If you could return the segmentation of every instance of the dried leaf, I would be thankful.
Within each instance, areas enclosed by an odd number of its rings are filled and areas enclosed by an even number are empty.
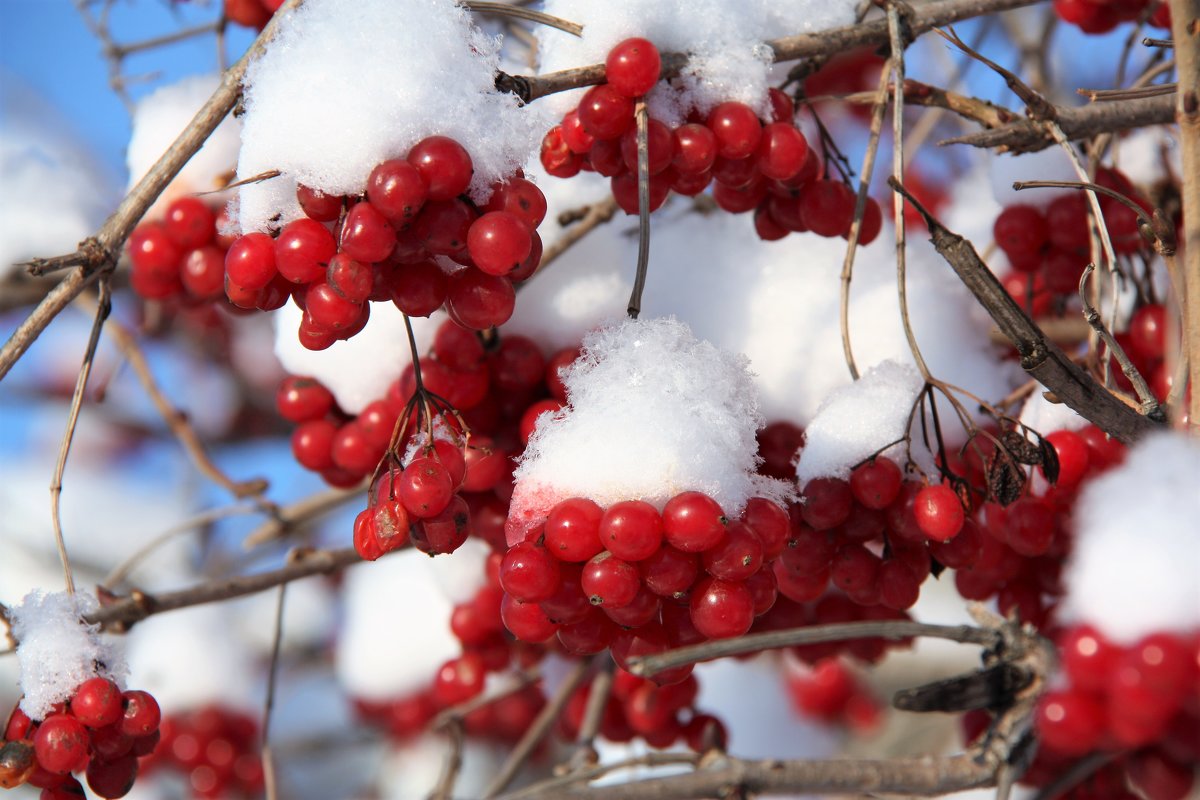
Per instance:
[[[1042,453],[1040,447],[1029,441],[1019,431],[1011,430],[1004,433],[1000,440],[1003,446],[1017,463],[1034,466],[1042,464]]]
[[[1041,462],[1042,470],[1047,480],[1051,484],[1055,484],[1059,478],[1060,466],[1056,451],[1053,445],[1038,434],[1038,445],[1041,458]]]
[[[988,488],[990,497],[1001,506],[1008,506],[1020,497],[1026,480],[1025,473],[1015,464],[1002,453],[997,453],[992,459],[988,467]]]

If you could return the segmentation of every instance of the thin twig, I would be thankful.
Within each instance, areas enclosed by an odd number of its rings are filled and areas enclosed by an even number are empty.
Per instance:
[[[534,275],[539,274],[571,247],[593,230],[612,219],[618,208],[616,201],[611,195],[587,207],[581,217],[548,246],[544,250],[541,260]],[[566,225],[560,219],[560,224]]]
[[[483,793],[484,800],[495,797],[509,785],[530,755],[548,732],[560,715],[576,689],[581,684],[591,665],[591,660],[584,660],[579,662],[567,676],[559,687],[554,696],[543,708],[514,748]]]
[[[854,215],[849,232],[846,251],[842,265],[839,320],[844,357],[852,379],[858,381],[859,375],[851,344],[849,318],[850,292],[854,262],[866,206],[867,194],[877,155],[883,118],[886,108],[892,62],[890,58],[884,65],[875,96],[870,127],[869,140],[860,171],[860,181],[857,193]]]
[[[652,751],[642,755],[607,764],[598,764],[588,768],[547,779],[499,796],[495,800],[520,800],[540,796],[550,791],[575,784],[584,783],[615,772],[636,768],[681,765],[695,765],[701,758],[700,754],[691,751],[679,752],[662,752]]]
[[[0,349],[0,380],[4,377],[55,317],[76,297],[95,282],[115,269],[121,247],[132,230],[170,182],[200,148],[235,105],[241,91],[241,83],[248,65],[260,55],[291,11],[300,6],[304,0],[287,0],[242,57],[222,75],[221,83],[169,148],[126,196],[115,211],[94,235],[83,241],[74,253],[50,259],[35,259],[29,267],[37,274],[73,266],[68,275],[55,287],[17,328]]]
[[[51,503],[51,516],[56,546],[62,567],[67,594],[74,594],[75,590],[73,575],[63,535],[61,521],[61,496],[66,465],[81,409],[84,394],[91,372],[104,323],[111,310],[110,286],[105,279],[99,283],[99,294],[91,331],[72,397],[66,428],[62,440],[50,487]]]
[[[104,326],[106,332],[131,366],[144,390],[160,415],[196,467],[203,475],[231,493],[237,499],[252,499],[264,513],[274,514],[277,510],[275,504],[262,496],[268,486],[267,481],[261,478],[253,478],[243,481],[235,481],[223,472],[212,460],[187,416],[172,404],[159,387],[136,337],[126,326],[114,319],[109,319]],[[86,306],[91,305],[90,301],[81,298],[80,303]]]
[[[177,536],[211,524],[218,520],[233,516],[253,513],[259,508],[253,503],[242,503],[234,505],[216,508],[202,512],[171,527],[147,542],[110,571],[100,583],[101,587],[110,590],[122,582],[133,569],[156,549]]]
[[[1130,381],[1136,391],[1141,404],[1139,409],[1140,413],[1152,419],[1166,420],[1165,414],[1144,378],[1130,360],[1123,348],[1104,325],[1100,315],[1088,300],[1086,286],[1089,278],[1095,270],[1094,264],[1088,264],[1080,278],[1078,291],[1083,307],[1083,314],[1086,321],[1104,342],[1108,349],[1116,359],[1123,373]]]
[[[131,54],[172,44],[192,38],[216,32],[220,26],[220,22],[210,22],[162,35],[127,44],[114,44],[107,50],[112,57],[122,59]]]
[[[1182,161],[1182,198],[1184,227],[1183,270],[1185,277],[1182,329],[1187,351],[1190,355],[1188,372],[1191,391],[1187,412],[1190,426],[1200,426],[1200,0],[1169,0],[1172,25],[1172,36],[1178,69],[1179,89],[1175,97],[1175,118],[1179,126]]]
[[[967,625],[952,626],[934,625],[903,620],[885,620],[829,624],[751,634],[735,638],[714,640],[645,657],[630,659],[628,669],[633,675],[646,676],[676,667],[722,657],[756,652],[793,646],[869,638],[900,640],[920,636],[991,647],[999,641],[999,635],[995,630]]]
[[[482,2],[478,0],[464,0],[463,6],[474,12],[483,13],[535,22],[550,27],[560,30],[578,37],[582,36],[583,26],[555,16],[523,7],[500,2]]]
[[[443,764],[442,771],[437,784],[429,796],[430,800],[451,800],[463,762],[463,750],[465,735],[464,722],[459,718],[453,718],[444,727],[449,739],[449,747]]]
[[[641,99],[636,103],[635,112],[637,143],[637,170],[639,218],[639,239],[636,272],[627,310],[629,317],[637,319],[641,309],[642,296],[647,278],[650,236],[650,187],[648,141],[648,113],[645,100]]]
[[[1148,37],[1144,37],[1141,41],[1142,44],[1148,47],[1157,47],[1166,49],[1170,49],[1174,47],[1174,40]]]
[[[279,507],[277,513],[249,534],[243,542],[243,548],[248,550],[280,539],[304,525],[313,521],[360,497],[363,492],[367,490],[367,481],[358,486],[348,489],[331,488],[323,490],[289,505]]]
[[[603,661],[590,686],[587,701],[576,741],[576,749],[570,760],[570,769],[575,770],[596,764],[599,757],[593,744],[600,728],[613,686],[613,677],[615,663],[611,658]]]
[[[287,584],[279,585],[277,597],[272,649],[268,673],[267,688],[262,721],[261,756],[266,796],[267,800],[277,800],[278,796],[277,778],[274,758],[269,736],[271,718],[274,705],[281,648],[284,612]]]

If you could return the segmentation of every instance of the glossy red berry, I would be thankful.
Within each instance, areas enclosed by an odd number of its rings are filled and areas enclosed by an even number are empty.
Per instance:
[[[808,144],[803,134],[788,122],[773,122],[763,127],[755,158],[759,169],[764,176],[771,179],[784,180],[791,178],[799,173],[808,156]]]
[[[170,204],[165,212],[163,225],[167,234],[177,246],[183,250],[189,250],[209,244],[214,239],[216,215],[205,202],[195,197],[181,197]]]
[[[415,459],[406,466],[397,485],[397,493],[406,508],[413,516],[423,519],[436,516],[446,509],[454,493],[454,483],[448,471],[441,462],[429,457],[421,457]]]
[[[730,101],[718,105],[708,114],[705,125],[713,132],[716,139],[718,154],[724,157],[734,159],[747,158],[755,152],[762,135],[762,126],[751,108],[744,104]]]
[[[903,477],[901,471],[894,461],[884,456],[879,456],[860,465],[852,471],[849,483],[851,491],[857,503],[872,509],[882,510],[892,503],[898,495]]]
[[[720,542],[724,536],[727,521],[719,504],[710,497],[700,492],[680,493],[667,502],[662,511],[664,537],[669,544],[682,551],[695,553],[706,550]]]
[[[267,234],[254,232],[239,237],[226,253],[225,268],[228,279],[238,286],[253,290],[264,288],[277,274],[274,255],[274,241]]]
[[[91,728],[101,728],[112,724],[120,720],[123,714],[122,696],[119,687],[110,680],[102,677],[94,677],[79,685],[69,704],[70,711],[81,723]]]
[[[651,504],[639,500],[619,502],[609,507],[604,513],[599,526],[600,543],[617,557],[626,561],[640,561],[653,555],[661,546],[663,534],[662,516]]]
[[[161,716],[161,712],[157,701],[148,692],[137,690],[123,692],[123,700],[124,712],[120,724],[122,732],[134,738],[152,735],[159,727]]]
[[[675,129],[672,135],[674,140],[672,165],[679,174],[698,175],[705,173],[712,169],[717,155],[717,143],[715,135],[708,127],[694,123],[688,123]]]
[[[442,306],[446,296],[447,276],[437,264],[431,261],[426,260],[397,266],[387,279],[387,286],[392,301],[402,312],[415,317],[427,317]]]
[[[759,570],[763,562],[763,552],[761,543],[755,533],[742,521],[730,521],[726,527],[726,533],[720,542],[703,552],[702,561],[707,574],[730,581],[743,581]]]
[[[308,218],[302,218],[293,221],[284,226],[274,244],[275,265],[280,275],[292,282],[302,284],[317,280],[324,276],[327,266],[337,249],[337,244],[332,234],[323,224]]]
[[[606,70],[605,77],[608,84],[618,93],[630,99],[647,94],[653,86],[657,83],[661,69],[661,59],[657,48],[648,40],[635,37],[620,42],[610,50],[605,63]]]
[[[1066,756],[1078,756],[1088,753],[1100,743],[1105,729],[1105,715],[1103,706],[1091,695],[1078,690],[1061,690],[1048,692],[1039,701],[1035,725],[1042,743],[1053,752]]]
[[[63,774],[79,771],[86,766],[89,756],[89,747],[90,737],[83,723],[68,714],[59,713],[47,716],[39,725],[33,736],[33,743],[38,764],[44,769],[52,773]]]
[[[671,129],[658,120],[650,119],[647,126],[647,141],[648,171],[651,176],[660,174],[672,164],[675,143]],[[622,157],[627,169],[631,175],[637,175],[638,170],[637,137],[636,128],[632,128],[622,135],[620,141]]]
[[[609,140],[618,138],[633,126],[633,101],[610,86],[602,84],[589,89],[580,101],[577,111],[580,124],[587,133],[599,140]]]
[[[120,798],[129,793],[135,782],[138,772],[138,759],[134,754],[130,753],[110,759],[93,758],[87,767],[86,778],[89,788],[100,798]]]
[[[1020,204],[1006,207],[997,218],[993,227],[993,234],[998,246],[1013,258],[1021,259],[1036,255],[1048,241],[1049,235],[1046,218],[1037,207]]]
[[[545,548],[530,542],[522,542],[510,548],[504,557],[500,571],[500,584],[509,595],[522,602],[538,602],[551,598],[559,588],[559,570],[558,561],[547,552]]]
[[[620,608],[633,602],[641,585],[640,578],[637,569],[633,565],[606,552],[601,552],[585,564],[581,576],[581,586],[592,605],[613,608]]]
[[[407,159],[419,172],[427,187],[429,200],[448,200],[466,192],[473,175],[473,164],[470,156],[464,147],[452,138],[444,136],[431,136],[421,141],[410,150]]]
[[[839,236],[847,232],[853,219],[856,198],[854,192],[845,184],[840,181],[827,179],[815,181],[808,185],[800,196],[801,213],[806,227],[813,232],[826,237]]]
[[[471,259],[479,269],[490,275],[501,276],[512,272],[529,256],[532,240],[530,228],[519,216],[505,211],[492,211],[485,214],[474,221],[469,228],[467,244]]]
[[[545,544],[548,551],[561,561],[580,562],[589,560],[603,549],[599,536],[599,528],[604,512],[595,502],[584,498],[572,498],[558,503],[551,511],[545,523]]]
[[[466,327],[475,330],[482,330],[503,324],[510,318],[515,306],[515,292],[510,281],[505,277],[488,275],[476,269],[466,268],[451,275],[448,280],[446,302],[452,319]]]
[[[961,502],[951,486],[944,483],[924,487],[917,494],[914,501],[913,511],[917,525],[928,538],[937,541],[946,541],[957,535],[962,527],[965,515]]]
[[[712,577],[699,580],[692,591],[689,606],[691,620],[699,632],[712,639],[729,638],[742,635],[750,629],[754,619],[754,598],[744,583],[727,581]]]
[[[392,159],[375,166],[367,180],[367,196],[373,206],[379,210],[390,222],[400,227],[408,227],[419,213],[429,195],[425,180],[418,168],[404,159]]]
[[[340,242],[340,248],[347,256],[358,261],[369,263],[383,261],[389,256],[396,245],[396,237],[395,230],[384,215],[370,202],[364,201],[355,204],[350,210],[342,224]]]
[[[533,183],[523,178],[514,177],[496,187],[491,197],[482,210],[486,212],[502,211],[514,214],[524,222],[531,232],[541,224],[547,212],[547,201],[541,190]]]

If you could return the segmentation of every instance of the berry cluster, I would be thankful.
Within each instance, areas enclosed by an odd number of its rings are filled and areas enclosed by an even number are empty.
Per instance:
[[[771,118],[763,122],[748,105],[734,101],[720,103],[701,118],[697,113],[676,129],[655,118],[648,119],[649,211],[662,207],[671,191],[688,196],[698,195],[713,183],[713,198],[719,208],[734,214],[754,211],[755,230],[763,240],[778,240],[793,232],[811,231],[825,237],[847,236],[854,216],[855,194],[846,183],[829,177],[819,158],[795,124],[794,101],[783,92],[773,88],[770,92]],[[606,83],[590,88],[575,109],[544,136],[540,160],[549,174],[566,179],[588,169],[611,179],[612,195],[627,214],[639,213],[635,100],[650,91],[658,81],[662,61],[656,48],[646,39],[631,38],[616,45],[606,59]],[[865,245],[881,231],[882,215],[877,202],[868,200],[859,239]]]
[[[164,717],[160,730],[162,739],[154,754],[144,764],[144,772],[159,769],[178,772],[183,775],[193,796],[205,800],[212,798],[259,797],[264,784],[261,755],[259,751],[260,733],[257,721],[244,713],[218,705],[210,705],[187,713]]]
[[[536,186],[518,175],[494,186],[489,201],[479,208],[465,196],[475,170],[470,155],[462,145],[447,136],[431,136],[417,143],[404,158],[391,159],[376,166],[368,177],[365,197],[331,196],[301,184],[296,193],[305,216],[285,224],[275,236],[259,232],[244,234],[233,242],[225,258],[225,292],[234,306],[267,310],[280,307],[290,296],[305,313],[299,328],[300,342],[309,349],[322,350],[361,331],[369,319],[369,301],[391,301],[409,316],[428,316],[444,304],[451,317],[467,329],[482,330],[503,323],[511,316],[515,301],[513,282],[528,279],[540,262],[542,247],[536,229],[546,214],[546,200]]]
[[[587,498],[570,498],[555,505],[544,522],[506,552],[499,577],[506,594],[501,609],[506,628],[523,641],[542,642],[554,636],[569,653],[592,654],[610,646],[619,666],[631,656],[689,642],[746,634],[756,617],[766,612],[776,599],[775,577],[769,566],[787,546],[789,527],[786,511],[763,497],[750,499],[740,519],[728,519],[718,503],[703,493],[691,491],[674,496],[660,511],[641,499],[618,502],[605,509]],[[655,675],[662,685],[684,679],[691,668]]]
[[[1071,192],[1056,197],[1044,210],[1031,205],[1015,204],[1005,207],[994,223],[993,232],[996,243],[1006,255],[1014,271],[1005,281],[1008,291],[1034,316],[1046,316],[1054,307],[1056,298],[1073,297],[1078,292],[1080,279],[1089,260],[1090,224],[1088,199],[1083,192]],[[1140,233],[1137,213],[1121,202],[1102,194],[1099,203],[1114,250],[1118,255],[1129,255],[1148,247]],[[1097,183],[1125,195],[1148,211],[1150,207],[1125,176],[1117,170],[1099,169],[1096,178]]]
[[[787,688],[794,707],[805,717],[830,725],[842,724],[859,733],[867,733],[876,730],[881,720],[882,710],[879,701],[840,657],[823,658],[811,667],[801,664],[790,665],[786,674]]]
[[[1053,7],[1059,18],[1074,25],[1087,34],[1101,34],[1109,32],[1121,23],[1134,22],[1144,19],[1151,26],[1168,30],[1171,26],[1169,5],[1165,0],[1054,0]],[[1152,7],[1152,11],[1146,16],[1147,9]]]
[[[0,760],[0,786],[10,788],[24,783],[42,789],[41,800],[66,800],[83,796],[82,784],[72,775],[83,771],[88,787],[100,798],[121,798],[130,791],[138,774],[139,759],[153,752],[160,741],[160,708],[150,693],[136,690],[122,692],[116,684],[102,676],[84,681],[67,702],[40,721],[32,720],[18,707],[13,710],[5,726],[3,756]]]
[[[1037,761],[1025,781],[1040,786],[1077,758],[1097,750],[1121,753],[1105,770],[1115,773],[1107,778],[1122,788],[1109,797],[1135,796],[1124,792],[1126,786],[1148,800],[1181,800],[1191,792],[1195,769],[1200,763],[1200,710],[1196,706],[1195,688],[1200,680],[1200,635],[1153,633],[1124,648],[1112,642],[1090,626],[1080,625],[1063,629],[1056,639],[1067,684],[1045,694],[1040,700],[1035,724],[1042,744]]]
[[[143,298],[153,300],[179,299],[186,302],[199,303],[220,299],[223,295],[225,255],[233,240],[219,232],[224,228],[224,210],[216,211],[199,198],[187,196],[177,199],[168,206],[162,220],[157,222],[142,222],[133,230],[128,243],[131,268],[131,286]]]

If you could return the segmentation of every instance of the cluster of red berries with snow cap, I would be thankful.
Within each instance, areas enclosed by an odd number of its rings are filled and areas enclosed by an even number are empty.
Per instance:
[[[568,653],[591,654],[610,647],[618,665],[625,666],[630,658],[691,641],[740,636],[749,630],[755,618],[769,610],[776,597],[775,577],[767,566],[786,548],[789,529],[786,511],[764,498],[750,498],[740,519],[728,519],[717,501],[698,491],[676,494],[660,511],[641,499],[615,503],[604,509],[588,498],[569,498],[552,507],[546,520],[506,552],[499,577],[506,594],[501,610],[506,627],[521,640],[539,643],[555,636]],[[690,673],[690,666],[653,676],[660,685],[677,682]]]
[[[179,299],[186,302],[199,303],[217,300],[223,296],[226,253],[233,239],[221,233],[224,226],[224,210],[218,211],[197,197],[186,196],[173,201],[167,208],[161,221],[142,222],[133,230],[128,243],[132,287],[139,296],[149,300]]]
[[[160,728],[161,740],[154,752],[143,764],[143,774],[159,770],[178,772],[184,776],[193,795],[201,800],[220,798],[259,797],[264,785],[258,721],[250,715],[218,704],[212,704],[184,713],[164,716]]]
[[[1171,25],[1169,4],[1164,0],[1054,0],[1053,7],[1059,18],[1074,25],[1087,34],[1101,34],[1109,32],[1122,23],[1140,21],[1150,7],[1154,8],[1145,19],[1146,23],[1156,28],[1169,29]]]
[[[304,313],[299,330],[300,341],[307,349],[322,350],[361,331],[369,319],[371,301],[391,301],[408,316],[428,316],[444,305],[455,322],[476,331],[504,323],[511,316],[515,301],[513,282],[528,279],[540,262],[542,247],[536,229],[546,214],[546,200],[538,188],[518,174],[494,186],[489,201],[479,208],[465,196],[475,170],[470,155],[454,138],[432,135],[414,145],[405,157],[387,160],[372,169],[364,197],[331,196],[300,184],[296,194],[305,216],[285,224],[274,237],[261,231],[244,234],[231,245],[225,260],[225,290],[232,304],[245,308],[277,309],[291,296]]]
[[[1040,697],[1035,723],[1040,742],[1037,760],[1024,782],[1042,786],[1073,761],[1097,750],[1119,754],[1105,767],[1122,791],[1108,797],[1136,796],[1150,800],[1181,800],[1190,794],[1200,758],[1200,630],[1190,634],[1152,633],[1125,647],[1111,641],[1089,625],[1076,625],[1061,630],[1056,638],[1065,682]]]
[[[778,240],[793,232],[811,231],[825,237],[848,236],[857,197],[847,184],[825,175],[820,160],[796,125],[793,100],[778,89],[770,89],[771,118],[764,123],[748,105],[731,101],[718,104],[702,119],[698,116],[674,129],[651,117],[647,127],[650,212],[660,207],[672,191],[687,196],[697,196],[712,184],[716,206],[731,213],[754,212],[755,230],[763,240]],[[561,122],[544,136],[540,160],[549,174],[566,179],[588,169],[611,179],[613,197],[627,214],[639,213],[635,100],[650,91],[658,81],[662,62],[655,46],[645,39],[631,38],[617,44],[606,59],[606,83],[591,88]],[[877,202],[868,198],[859,240],[863,245],[873,241],[882,227],[882,214]]]
[[[4,732],[3,756],[0,760],[0,785],[8,789],[23,783],[42,789],[41,800],[64,800],[83,796],[82,784],[73,774],[82,772],[90,789],[101,798],[121,798],[131,790],[139,771],[139,759],[153,752],[160,741],[160,709],[152,695],[140,690],[122,691],[113,681],[99,676],[88,679],[79,685],[70,699],[41,720],[33,720],[17,706],[8,718]]]

